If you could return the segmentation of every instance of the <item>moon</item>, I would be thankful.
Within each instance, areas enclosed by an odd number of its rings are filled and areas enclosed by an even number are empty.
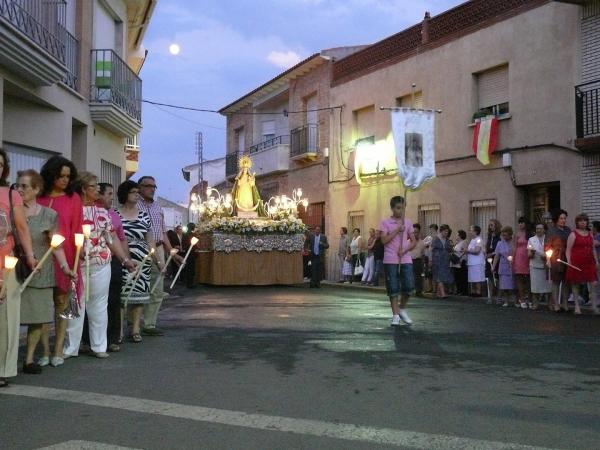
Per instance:
[[[169,46],[169,50],[170,54],[174,55],[178,55],[180,53],[180,49],[181,50],[179,45],[175,43],[174,43]]]

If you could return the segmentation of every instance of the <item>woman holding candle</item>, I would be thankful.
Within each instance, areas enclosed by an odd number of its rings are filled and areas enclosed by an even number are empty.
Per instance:
[[[575,217],[575,230],[572,231],[567,240],[566,253],[567,261],[570,265],[566,268],[566,281],[570,283],[575,303],[575,314],[580,316],[581,312],[579,301],[580,284],[588,283],[594,314],[600,314],[598,307],[596,296],[597,280],[597,269],[599,265],[597,254],[594,249],[593,238],[589,226],[589,217],[585,214],[580,214]]]
[[[0,149],[0,273],[2,277],[2,284],[4,288],[0,297],[0,388],[8,386],[7,378],[17,376],[17,366],[19,339],[20,305],[21,295],[14,272],[4,269],[4,259],[12,252],[14,244],[13,233],[17,233],[26,255],[28,265],[32,270],[36,264],[33,252],[31,238],[28,228],[21,196],[16,191],[12,191],[6,186],[10,168],[8,156],[4,150]],[[12,214],[16,230],[12,230],[10,226],[11,220],[11,198],[13,206]]]
[[[481,228],[477,225],[472,225],[469,229],[470,238],[471,238],[466,251],[467,257],[468,281],[471,285],[471,294],[478,297],[481,296],[481,284],[486,281],[485,272],[485,254],[482,247],[482,241],[480,236]]]
[[[43,166],[41,170],[41,175],[44,180],[44,187],[42,196],[38,199],[38,203],[54,210],[58,215],[58,227],[57,232],[66,239],[62,246],[64,251],[67,263],[77,274],[75,286],[80,300],[82,297],[83,283],[79,267],[74,267],[76,249],[75,242],[75,233],[82,233],[82,202],[80,197],[74,190],[74,183],[77,177],[77,170],[71,161],[59,155],[50,158]],[[72,279],[63,272],[58,262],[55,260],[55,278],[56,286],[54,294],[55,316],[55,332],[54,353],[50,360],[50,364],[55,367],[64,364],[63,347],[67,321],[60,316],[68,307]],[[47,366],[47,361],[43,358],[38,364]]]
[[[549,250],[553,250],[550,259],[550,272],[551,276],[553,301],[560,305],[560,309],[556,312],[568,312],[568,300],[570,292],[569,284],[565,282],[566,266],[559,262],[558,259],[565,260],[565,255],[567,240],[572,230],[566,224],[568,214],[567,211],[560,209],[552,210],[552,224],[547,231],[547,245]]]
[[[38,343],[42,340],[43,355],[42,360],[49,361],[50,352],[49,343],[49,325],[54,319],[53,293],[55,284],[54,265],[48,262],[42,265],[27,287],[21,292],[21,300],[20,323],[28,326],[27,335],[27,348],[25,361],[23,365],[23,372],[33,374],[41,373],[41,366],[34,362],[34,354]],[[38,204],[37,199],[43,188],[43,180],[39,173],[34,170],[26,170],[18,172],[16,187],[23,200],[26,219],[31,236],[34,254],[40,256],[45,254],[50,248],[50,238],[56,229],[58,221],[56,211]],[[72,277],[76,276],[69,267],[62,246],[54,249],[54,255],[57,260],[61,270],[66,276]]]
[[[142,338],[140,334],[140,322],[143,306],[150,302],[150,283],[151,269],[150,260],[151,249],[155,249],[155,243],[152,235],[150,218],[147,213],[138,209],[137,203],[139,199],[139,188],[137,183],[127,180],[118,187],[117,194],[118,201],[122,205],[117,212],[120,214],[131,257],[136,263],[141,264],[137,269],[137,279],[131,277],[129,271],[123,270],[123,285],[121,293],[121,299],[123,304],[128,306],[132,325],[130,340],[135,343],[141,342]],[[156,262],[160,270],[164,269],[161,262]]]
[[[548,274],[549,273],[545,251],[546,243],[546,226],[543,222],[535,225],[535,235],[528,240],[528,246],[530,273],[530,288],[533,299],[532,309],[537,311],[540,299],[544,296],[549,297],[548,303],[548,307],[551,311],[555,311],[559,308],[552,300],[551,294],[552,290]]]
[[[452,247],[448,240],[450,229],[449,225],[444,224],[439,227],[439,234],[432,240],[431,249],[432,256],[430,260],[429,264],[432,269],[433,277],[433,281],[436,287],[436,294],[437,298],[446,299],[447,295],[445,286],[453,283],[453,274],[450,265],[450,254]]]
[[[515,285],[512,266],[513,262],[513,229],[509,226],[504,226],[501,230],[501,239],[496,246],[492,266],[492,270],[497,271],[498,275],[498,295],[504,299],[503,307],[509,307],[509,300],[513,300]],[[519,306],[519,303],[514,299],[515,306]]]

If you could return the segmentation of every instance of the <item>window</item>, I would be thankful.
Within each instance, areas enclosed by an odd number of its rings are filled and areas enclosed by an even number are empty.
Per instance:
[[[360,236],[369,236],[365,229],[364,220],[364,211],[353,211],[348,213],[348,234],[351,239],[352,233],[353,228],[360,228]]]
[[[497,115],[501,114],[505,114],[509,112],[509,88],[508,65],[504,65],[499,67],[482,72],[477,74],[478,106],[478,111],[489,111],[489,113]]]
[[[115,193],[122,180],[122,171],[121,167],[101,159],[101,167],[100,182],[110,183],[114,187]],[[113,202],[113,206],[116,206],[117,199],[115,194]]]
[[[272,197],[279,195],[279,182],[268,182],[266,183],[262,183],[258,186],[259,190],[261,196],[266,203]]]
[[[353,111],[354,133],[354,138],[353,140],[355,144],[360,140],[364,138],[369,137],[374,138],[374,106],[372,105],[368,107]]]
[[[496,204],[496,200],[490,199],[492,200],[481,200],[471,201],[470,207],[471,213],[471,224],[481,226],[481,238],[487,241],[487,229],[489,221],[497,217]]]
[[[306,116],[305,121],[306,119],[306,124],[315,124],[319,123],[317,117],[318,111],[315,110],[318,109],[318,99],[316,93],[305,99],[305,105]]]
[[[422,236],[429,235],[429,226],[433,224],[440,225],[441,223],[441,213],[440,204],[430,204],[426,205],[418,205],[418,222],[421,226],[421,230]]]
[[[237,145],[237,153],[241,155],[242,154],[244,153],[245,147],[245,138],[244,127],[241,127],[235,130],[235,145]]]
[[[414,95],[414,107],[413,104],[413,97],[411,92],[411,94],[396,98],[396,107],[408,108],[423,109],[423,102],[422,91],[417,91]]]
[[[39,172],[43,165],[54,153],[29,147],[3,142],[3,146],[6,151],[10,161],[11,168],[8,181],[12,184],[16,181],[17,172],[22,170],[33,169]]]
[[[263,122],[262,123],[262,142],[264,142],[272,139],[275,138],[275,121],[265,121]]]

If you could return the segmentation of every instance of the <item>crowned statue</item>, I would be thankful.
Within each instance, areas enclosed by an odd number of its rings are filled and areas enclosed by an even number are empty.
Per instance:
[[[240,170],[235,179],[232,191],[234,214],[239,217],[251,218],[262,217],[266,216],[263,203],[255,183],[255,173],[251,173],[252,161],[246,154],[240,158],[239,163]]]

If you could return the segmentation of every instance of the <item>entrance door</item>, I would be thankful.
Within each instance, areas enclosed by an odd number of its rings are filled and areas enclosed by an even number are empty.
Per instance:
[[[532,186],[527,189],[525,195],[525,201],[526,209],[528,212],[527,217],[533,224],[540,222],[543,214],[554,209],[560,208],[560,183],[555,183],[556,184],[538,185]]]

